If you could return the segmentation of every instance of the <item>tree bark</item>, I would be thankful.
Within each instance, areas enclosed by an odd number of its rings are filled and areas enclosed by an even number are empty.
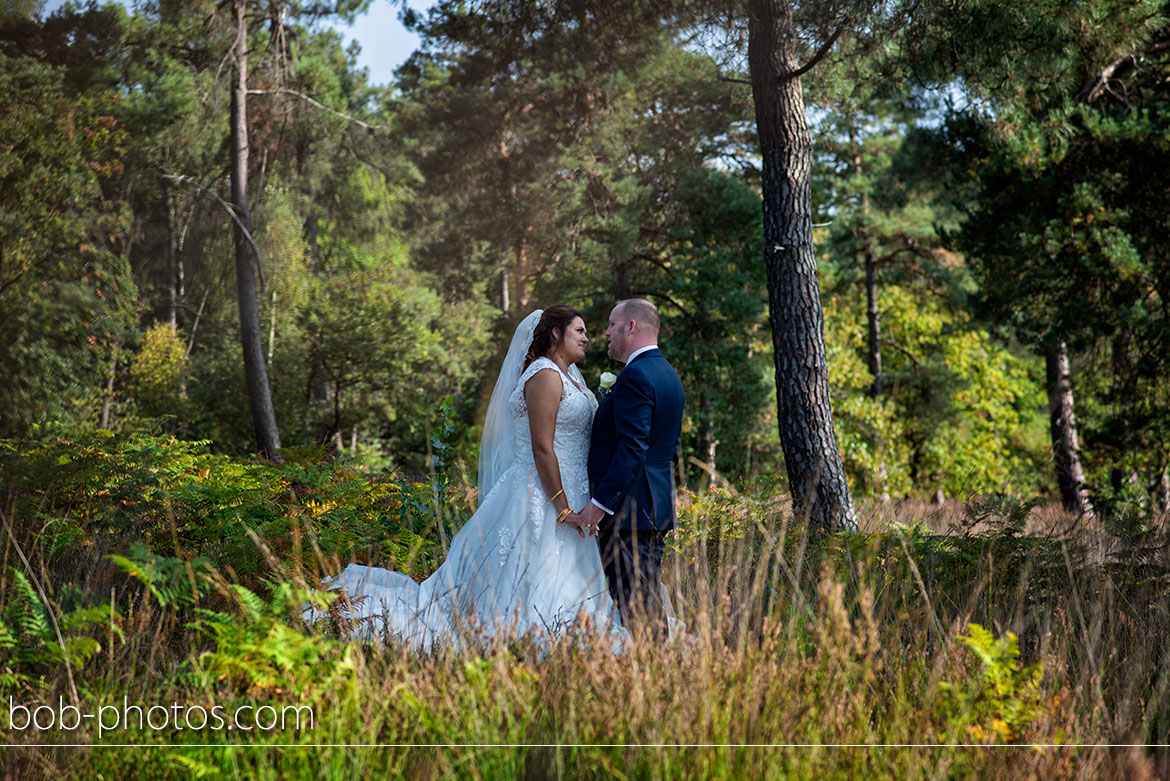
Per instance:
[[[880,324],[880,315],[878,307],[878,291],[876,277],[876,260],[871,238],[867,225],[864,229],[866,245],[864,249],[864,261],[867,308],[868,342],[868,363],[873,379],[869,392],[870,398],[878,399],[884,392],[882,367]],[[863,215],[868,215],[868,195],[863,200]]]
[[[312,205],[306,218],[303,231],[305,239],[309,247],[312,274],[315,276],[319,274],[321,265],[320,253],[318,241],[318,225],[319,221],[318,212],[316,206]]]
[[[166,191],[164,196],[166,205],[168,248],[168,309],[169,321],[173,330],[177,332],[178,326],[177,318],[178,302],[178,236],[175,200],[169,185],[164,185]]]
[[[857,529],[857,524],[833,426],[822,312],[812,240],[811,171],[812,146],[795,59],[797,41],[788,0],[749,0],[749,64],[762,159],[763,229],[778,401],[779,432],[796,511],[816,530]]]
[[[272,458],[281,447],[271,397],[261,337],[255,272],[259,261],[254,247],[245,231],[252,233],[247,197],[248,159],[249,147],[246,119],[247,72],[247,35],[245,15],[246,0],[232,0],[236,31],[231,108],[231,200],[238,219],[233,225],[235,242],[237,285],[244,367],[254,432],[259,448],[266,458]]]
[[[1045,344],[1047,388],[1049,404],[1050,428],[1056,473],[1062,504],[1067,512],[1092,517],[1093,511],[1085,486],[1084,473],[1079,454],[1077,428],[1073,405],[1073,397],[1067,348],[1062,339]]]
[[[501,273],[501,310],[506,318],[511,317],[510,288],[510,277],[508,268],[505,266]]]
[[[623,259],[616,262],[614,266],[613,287],[615,300],[622,301],[633,297],[632,288],[629,280],[628,263]]]
[[[1155,502],[1155,506],[1161,513],[1170,513],[1170,465],[1164,464],[1159,471],[1153,493],[1153,498]]]
[[[520,312],[527,312],[529,304],[528,266],[528,251],[527,228],[525,228],[517,243],[515,258],[514,284],[516,291],[516,297]]]
[[[112,412],[112,401],[114,397],[115,380],[117,367],[117,355],[112,360],[107,379],[106,389],[100,421],[100,429],[108,429],[110,425]]]
[[[870,205],[869,191],[862,190],[860,202],[860,220],[854,229],[854,237],[860,241],[865,279],[868,339],[867,346],[868,367],[873,378],[869,391],[870,397],[876,399],[883,395],[883,386],[880,325],[876,271],[877,265],[873,234],[869,223]],[[854,170],[859,177],[863,174],[860,146],[855,135],[852,116],[849,125],[849,139]]]

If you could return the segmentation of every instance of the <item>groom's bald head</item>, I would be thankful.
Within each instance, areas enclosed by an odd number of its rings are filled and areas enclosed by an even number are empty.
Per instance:
[[[641,330],[648,336],[656,339],[659,332],[660,322],[658,311],[654,304],[643,298],[633,298],[620,301],[617,306],[622,320],[632,320],[636,322]]]
[[[659,330],[660,319],[656,308],[650,301],[639,298],[622,300],[613,308],[610,314],[606,335],[609,341],[608,353],[611,358],[625,363],[633,352],[644,347],[656,344]]]

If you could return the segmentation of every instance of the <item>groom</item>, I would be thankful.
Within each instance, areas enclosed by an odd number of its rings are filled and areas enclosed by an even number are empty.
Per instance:
[[[609,357],[626,364],[613,387],[600,406],[593,424],[588,469],[592,498],[575,520],[580,528],[597,534],[609,589],[617,605],[624,626],[632,631],[636,625],[660,638],[666,637],[667,623],[658,579],[666,533],[675,527],[675,501],[673,469],[680,436],[685,394],[679,376],[658,350],[659,315],[654,305],[643,299],[630,299],[619,302],[610,313],[607,331]]]

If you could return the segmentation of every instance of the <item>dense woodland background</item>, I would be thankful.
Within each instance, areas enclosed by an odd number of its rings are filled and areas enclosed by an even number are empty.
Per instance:
[[[826,371],[838,454],[865,528],[896,528],[870,552],[829,557],[852,590],[842,597],[830,571],[799,567],[741,584],[748,608],[727,620],[726,637],[767,636],[769,610],[832,621],[865,621],[863,559],[888,578],[913,592],[886,616],[930,626],[920,650],[945,657],[968,618],[1034,638],[1023,654],[1045,659],[1050,621],[1071,623],[1044,700],[995,638],[963,635],[1027,702],[1009,718],[979,697],[930,710],[951,732],[801,732],[815,740],[1020,739],[1042,711],[1047,739],[1165,741],[1166,627],[1164,548],[1147,548],[1170,501],[1170,8],[1159,0],[751,3],[452,1],[402,13],[423,44],[394,74],[367,74],[324,21],[353,18],[369,1],[175,0],[66,6],[46,17],[37,0],[8,0],[0,17],[0,413],[7,561],[20,544],[39,553],[4,585],[8,627],[37,612],[98,610],[79,594],[108,600],[110,613],[77,620],[112,659],[138,658],[108,680],[147,686],[155,656],[111,594],[110,554],[160,616],[177,665],[196,647],[183,622],[209,595],[247,586],[275,602],[245,605],[245,631],[268,632],[290,598],[268,578],[356,557],[428,572],[471,505],[480,418],[515,323],[532,309],[561,301],[582,309],[594,338],[584,375],[593,382],[605,368],[604,321],[616,298],[648,296],[663,313],[661,344],[688,390],[679,476],[686,527],[676,561],[708,566],[679,593],[726,571],[715,541],[739,539],[761,572],[783,560],[790,474],[777,394],[789,377],[773,352],[792,312],[776,305],[784,283],[768,234],[769,150],[801,146],[761,119],[760,18],[772,13],[787,62],[785,122],[808,127],[809,235],[823,320],[824,367],[810,345],[807,366]],[[47,696],[67,687],[53,660],[91,658],[45,627],[0,634],[7,688]],[[947,502],[984,534],[975,548],[907,530],[924,517],[893,509]],[[1100,537],[1073,552],[1025,540],[1042,506]],[[1146,678],[1100,682],[1110,644],[1145,660]],[[1082,606],[1116,576],[1134,613]],[[880,668],[909,687],[937,694],[935,671]],[[817,632],[775,640],[790,657],[820,647]],[[1019,555],[1003,592],[981,562]],[[441,752],[418,761],[438,771],[462,765]],[[256,417],[257,393],[268,394],[274,431]],[[194,560],[220,573],[196,588]],[[733,775],[756,767],[742,757],[720,766]],[[980,769],[987,756],[932,772]],[[843,597],[862,618],[831,613]],[[85,580],[66,587],[61,571],[73,567]],[[850,647],[872,667],[875,650]]]
[[[750,88],[736,79],[744,60],[734,25],[625,30],[620,19],[557,25],[574,7],[489,3],[470,16],[453,3],[406,16],[424,43],[384,88],[375,87],[320,19],[347,16],[360,6],[248,6],[248,206],[255,243],[260,335],[282,445],[327,445],[376,469],[427,470],[427,438],[442,398],[453,396],[461,455],[471,456],[483,399],[513,322],[533,308],[561,300],[585,309],[596,337],[614,298],[641,294],[659,302],[667,326],[662,341],[688,387],[683,480],[688,487],[784,474],[778,438],[760,218],[760,163]],[[1061,351],[1075,402],[1084,488],[1102,511],[1137,502],[1147,514],[1170,507],[1167,285],[1167,59],[1159,4],[1084,4],[942,7],[910,33],[863,41],[886,30],[849,30],[803,79],[812,132],[815,238],[836,434],[853,493],[891,498],[1003,494],[1059,496],[1045,356]],[[129,14],[119,5],[67,7],[42,20],[34,5],[9,7],[2,36],[4,124],[0,290],[3,302],[1,436],[18,439],[100,427],[117,431],[149,419],[227,454],[256,451],[243,373],[228,173],[232,35],[230,9],[207,2],[163,2]],[[589,374],[607,368],[601,338],[595,338]]]

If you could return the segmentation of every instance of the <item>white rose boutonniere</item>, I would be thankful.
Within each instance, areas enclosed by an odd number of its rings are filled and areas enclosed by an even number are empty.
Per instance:
[[[618,378],[613,372],[605,371],[600,376],[599,380],[598,393],[603,398],[609,393]]]

